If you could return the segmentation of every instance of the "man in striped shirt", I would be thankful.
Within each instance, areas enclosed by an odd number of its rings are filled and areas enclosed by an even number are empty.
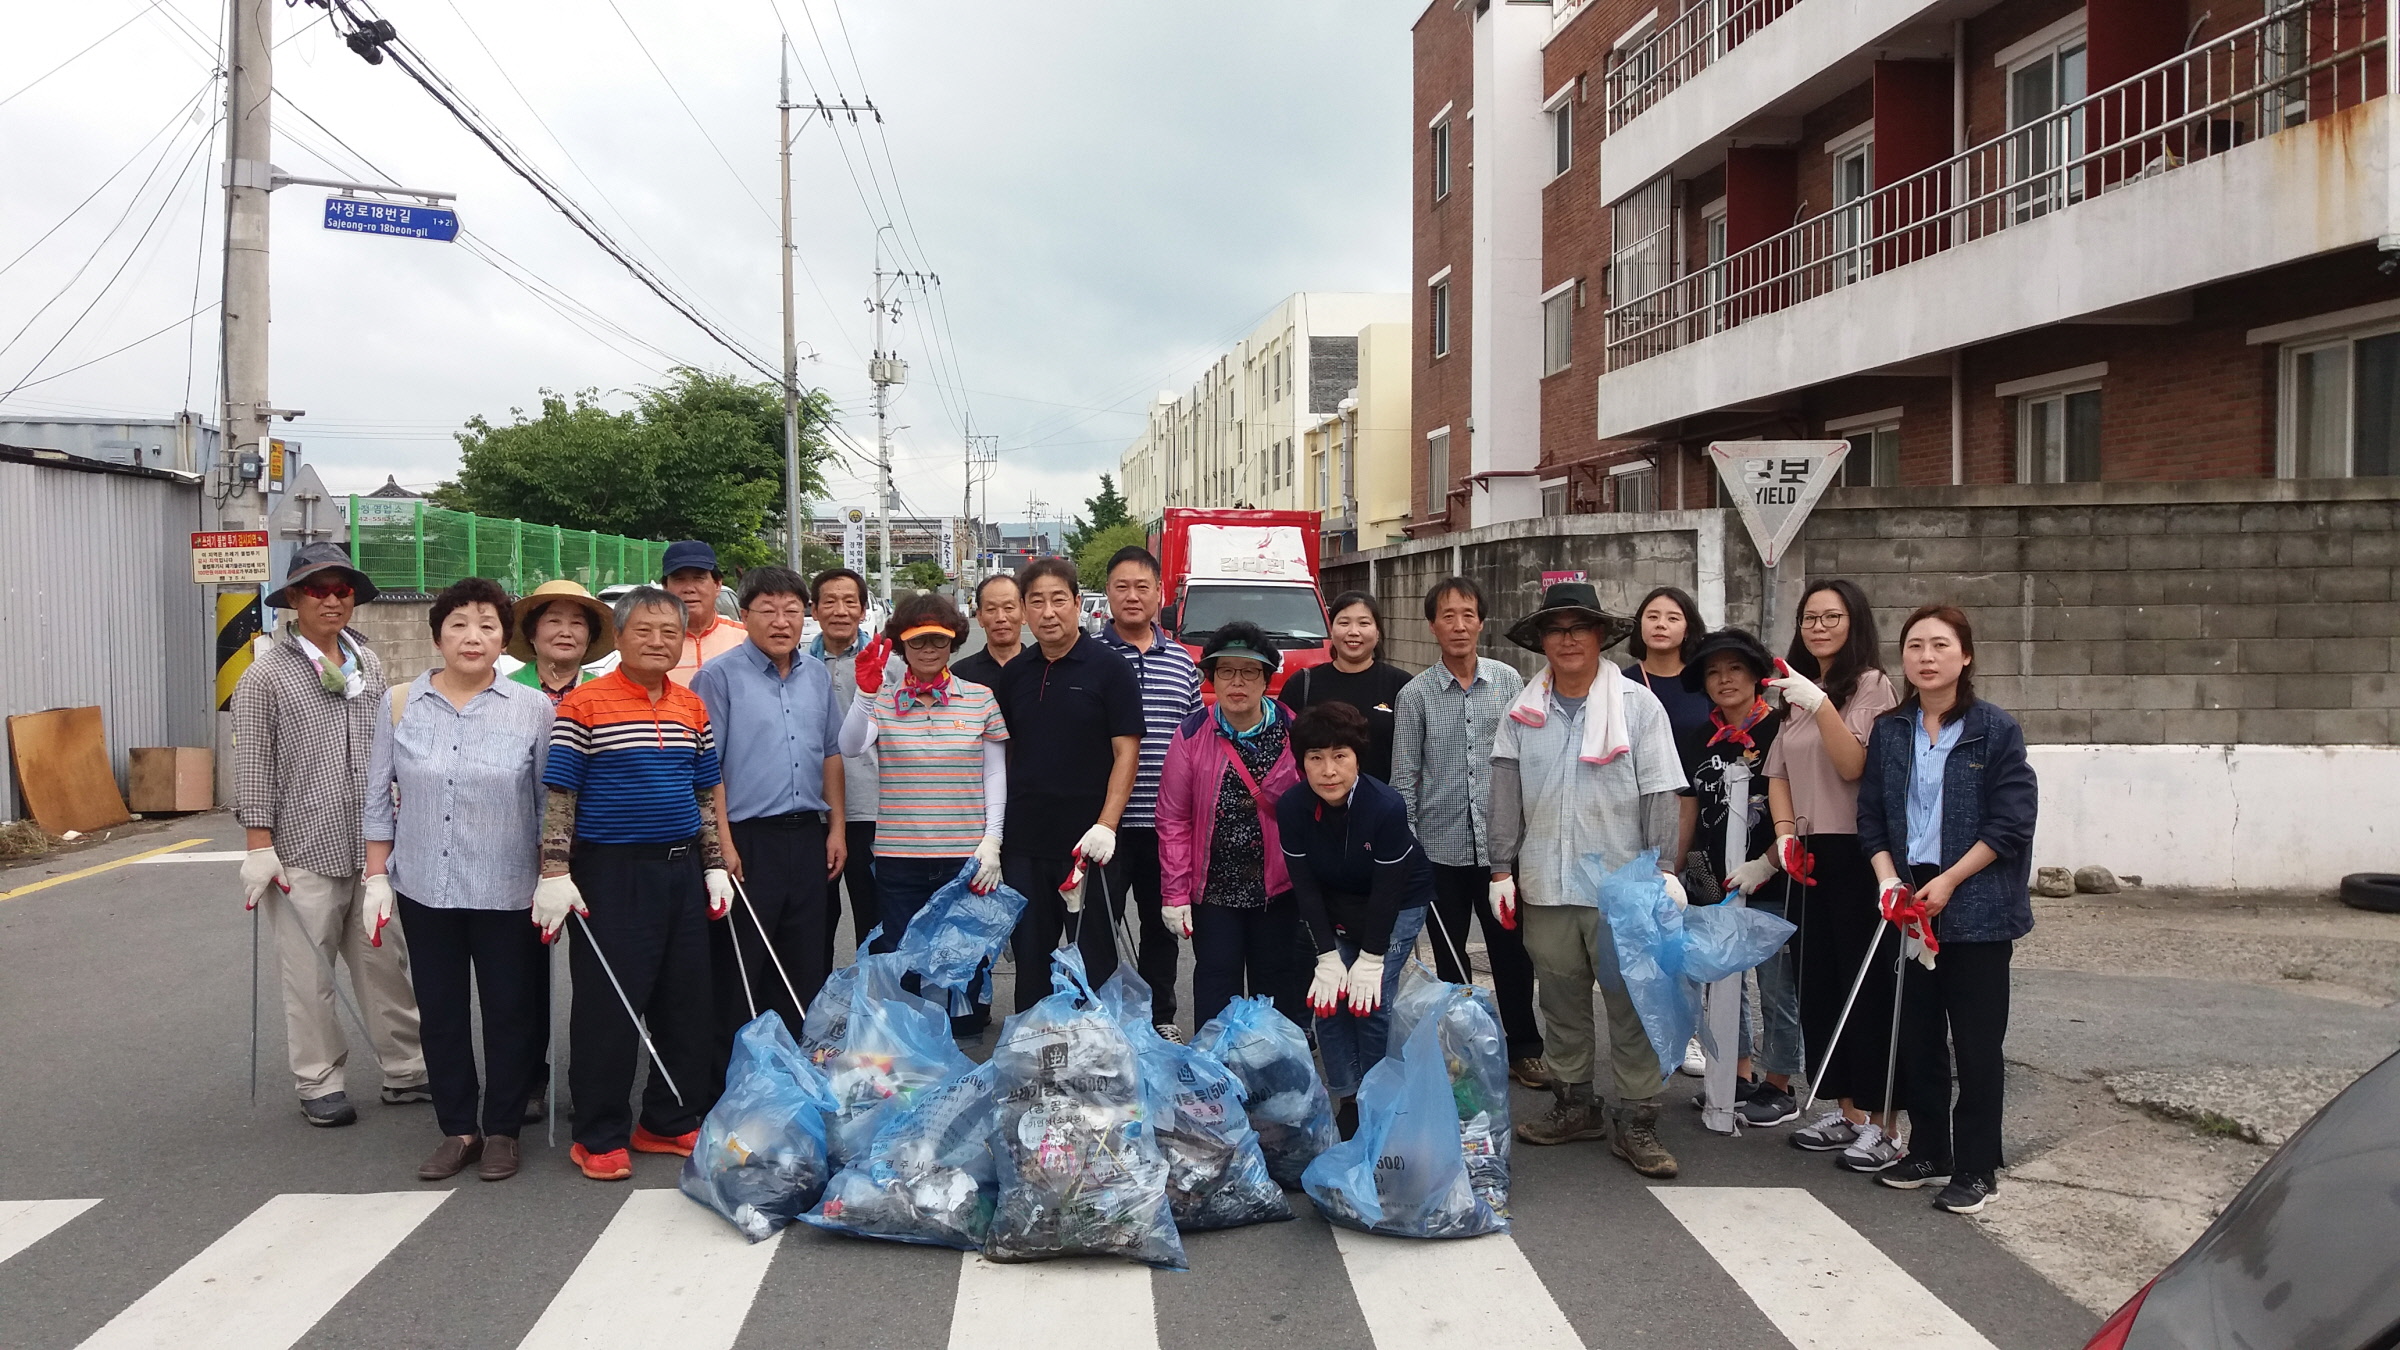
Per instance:
[[[665,591],[645,585],[622,597],[617,606],[619,667],[567,693],[557,707],[544,778],[548,791],[533,917],[548,939],[577,914],[570,959],[574,1162],[593,1180],[624,1180],[632,1174],[626,1149],[689,1156],[717,1089],[710,1063],[712,991],[708,921],[725,917],[733,899],[716,825],[722,771],[703,700],[667,677],[685,643],[685,607]],[[643,1047],[637,1016],[646,1022],[656,1058],[637,1125],[628,1099]]]
[[[1184,1038],[1175,1020],[1179,944],[1161,916],[1161,874],[1155,814],[1165,757],[1178,726],[1202,707],[1200,671],[1187,650],[1154,623],[1164,598],[1160,563],[1145,547],[1127,546],[1110,559],[1105,585],[1113,623],[1102,629],[1097,641],[1122,655],[1132,667],[1141,690],[1145,726],[1133,792],[1120,829],[1118,851],[1139,918],[1138,973],[1153,991],[1155,1021],[1160,1034],[1180,1043]]]

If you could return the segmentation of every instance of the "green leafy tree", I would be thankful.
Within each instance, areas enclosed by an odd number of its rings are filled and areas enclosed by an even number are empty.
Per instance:
[[[1127,520],[1091,533],[1074,556],[1080,582],[1087,588],[1096,591],[1105,587],[1107,560],[1123,547],[1147,544],[1147,533],[1140,524]]]
[[[510,424],[496,426],[477,415],[458,436],[462,451],[460,476],[432,494],[436,504],[479,514],[651,539],[698,538],[713,544],[728,571],[777,560],[770,537],[784,519],[782,395],[777,385],[679,367],[667,384],[642,389],[634,410],[614,413],[599,404],[597,390],[581,390],[570,399],[544,388],[538,418],[512,408]],[[832,402],[819,390],[800,406],[802,493],[820,494]]]
[[[1064,536],[1066,556],[1079,559],[1083,557],[1088,543],[1097,533],[1131,522],[1131,514],[1127,503],[1118,491],[1111,475],[1105,472],[1100,475],[1100,492],[1085,501],[1085,508],[1089,518],[1078,516],[1073,519]]]
[[[802,570],[805,577],[812,579],[823,572],[840,567],[843,561],[839,552],[812,539],[804,539],[802,550]]]
[[[903,565],[894,576],[895,585],[918,591],[934,591],[946,584],[949,578],[938,563],[928,560],[920,560]]]

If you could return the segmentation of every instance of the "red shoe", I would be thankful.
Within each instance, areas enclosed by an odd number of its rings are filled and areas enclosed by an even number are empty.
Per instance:
[[[578,1142],[570,1147],[570,1160],[578,1166],[587,1178],[600,1181],[618,1181],[630,1178],[632,1172],[629,1154],[622,1148],[594,1155]]]
[[[688,1157],[692,1155],[698,1139],[698,1129],[679,1136],[669,1137],[652,1132],[638,1124],[631,1135],[631,1146],[633,1150],[646,1153],[675,1155]]]

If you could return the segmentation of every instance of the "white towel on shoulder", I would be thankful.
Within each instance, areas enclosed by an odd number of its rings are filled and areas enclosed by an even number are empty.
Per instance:
[[[1612,662],[1603,661],[1591,687],[1582,722],[1579,758],[1586,763],[1605,764],[1627,753],[1630,747],[1623,696],[1626,678]],[[1551,674],[1546,665],[1540,675],[1526,685],[1507,715],[1519,724],[1539,728],[1546,722],[1551,691]]]

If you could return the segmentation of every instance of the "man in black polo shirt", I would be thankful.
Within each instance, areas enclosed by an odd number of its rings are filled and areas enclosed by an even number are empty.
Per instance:
[[[1131,796],[1145,724],[1140,689],[1127,662],[1081,632],[1078,583],[1074,565],[1064,558],[1046,557],[1029,562],[1017,576],[1024,612],[1037,643],[1002,667],[993,688],[1009,728],[1009,793],[1003,835],[1003,866],[1006,883],[1029,899],[1013,936],[1017,1011],[1024,1011],[1050,992],[1049,955],[1072,924],[1092,983],[1106,980],[1118,962],[1110,923],[1123,894],[1121,875],[1113,867],[1116,829]],[[1061,886],[1076,873],[1078,861],[1086,865],[1085,885],[1062,895]],[[1085,895],[1097,884],[1108,903],[1082,914]]]

